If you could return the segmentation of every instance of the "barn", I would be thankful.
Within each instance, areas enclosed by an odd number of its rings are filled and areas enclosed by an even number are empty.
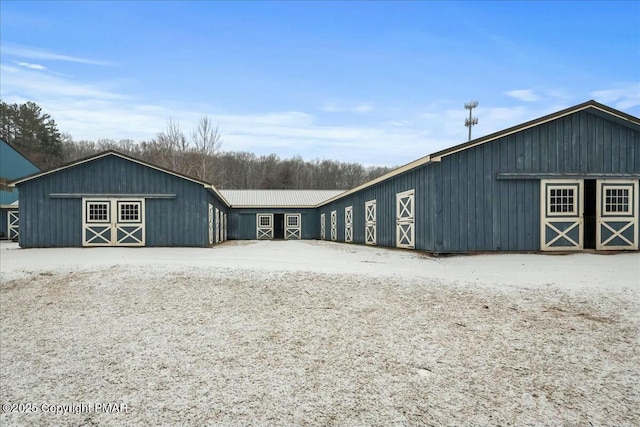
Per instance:
[[[344,192],[344,190],[219,190],[231,206],[229,235],[230,239],[246,240],[257,239],[261,240],[276,239],[317,239],[319,235],[317,210],[316,206],[320,203]]]
[[[336,241],[414,249],[438,253],[457,253],[487,251],[576,251],[586,249],[609,250],[638,250],[638,185],[640,178],[640,119],[593,101],[587,102],[423,157],[388,174],[321,203],[318,209],[322,237]]]
[[[225,240],[228,214],[228,204],[222,195],[210,184],[160,167],[114,151],[106,151],[51,170],[30,175],[12,182],[20,191],[21,218],[22,226],[19,242],[21,247],[110,246],[186,246],[203,247]]]
[[[20,246],[25,247],[70,246],[205,246],[230,239],[316,239],[445,253],[525,251],[638,250],[638,229],[640,165],[640,119],[594,101],[590,101],[420,158],[385,175],[347,191],[283,190],[218,190],[212,185],[111,150],[52,170],[17,179],[9,185],[20,188],[21,224]]]
[[[18,191],[7,184],[11,180],[16,179],[39,171],[40,169],[15,148],[2,139],[0,139],[0,238],[5,239],[14,239],[18,238],[19,230],[19,205],[18,201],[19,197]]]

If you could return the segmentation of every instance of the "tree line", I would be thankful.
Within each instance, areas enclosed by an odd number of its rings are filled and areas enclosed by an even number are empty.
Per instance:
[[[201,118],[194,129],[187,135],[181,129],[178,123],[170,119],[166,127],[150,140],[137,142],[129,139],[118,140],[102,139],[96,141],[74,140],[72,136],[59,131],[54,120],[32,101],[22,104],[8,104],[0,100],[0,137],[16,148],[42,169],[48,169],[107,150],[116,150],[140,159],[213,184],[218,188],[229,189],[349,189],[387,173],[393,169],[385,167],[365,167],[360,164],[324,159],[305,161],[300,156],[284,159],[274,154],[258,156],[252,152],[222,151],[222,138],[217,126],[206,116]]]

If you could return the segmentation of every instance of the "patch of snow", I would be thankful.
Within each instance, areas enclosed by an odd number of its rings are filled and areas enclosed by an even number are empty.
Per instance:
[[[0,243],[0,403],[70,404],[127,403],[127,413],[29,414],[11,412],[0,414],[0,425],[391,425],[640,425],[640,317],[640,253],[571,255],[499,254],[432,258],[416,252],[316,241],[229,242],[210,249],[170,248],[19,249],[15,243]]]

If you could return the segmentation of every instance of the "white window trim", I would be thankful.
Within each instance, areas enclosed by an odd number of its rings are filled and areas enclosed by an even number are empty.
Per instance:
[[[140,224],[142,220],[141,214],[142,208],[142,201],[121,200],[117,200],[117,209],[118,223],[136,224]],[[121,205],[133,205],[138,207],[137,213],[138,219],[122,219]]]
[[[543,187],[546,192],[545,196],[546,198],[545,205],[547,218],[558,217],[574,217],[580,214],[579,209],[581,205],[583,195],[581,193],[580,189],[582,185],[582,181],[578,180],[566,180],[566,182],[560,183],[556,180],[551,180],[551,183],[549,183]],[[568,189],[573,190],[573,207],[571,212],[551,212],[551,190],[563,190]]]
[[[602,216],[611,216],[632,215],[633,211],[633,203],[635,203],[635,200],[633,196],[634,190],[634,186],[630,185],[610,185],[609,186],[607,182],[606,189],[619,191],[620,190],[626,190],[628,193],[628,198],[627,209],[624,211],[611,211],[607,210],[608,206],[606,202],[606,192],[602,196],[602,202],[601,200],[602,208]]]
[[[111,202],[104,200],[84,200],[82,205],[86,208],[83,216],[85,223],[90,224],[107,224],[111,223]],[[107,219],[101,220],[103,219],[98,220],[89,218],[92,206],[106,206]]]

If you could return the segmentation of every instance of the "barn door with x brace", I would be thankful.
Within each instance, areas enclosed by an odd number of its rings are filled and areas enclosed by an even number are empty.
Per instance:
[[[257,214],[256,218],[257,222],[257,239],[260,240],[269,239],[273,239],[274,234],[273,219],[273,214]]]
[[[584,210],[583,191],[583,180],[541,180],[541,251],[554,251],[583,250],[583,214]]]
[[[89,199],[83,198],[83,246],[145,246],[144,199]]]
[[[337,211],[333,210],[335,211],[331,211],[331,215],[330,219],[331,223],[331,240],[336,242],[337,238]]]
[[[624,180],[597,180],[597,215],[596,250],[638,250],[638,181]]]
[[[285,239],[301,239],[301,214],[284,214],[285,226]]]
[[[19,211],[16,210],[12,211],[7,211],[8,216],[7,232],[7,236],[9,240],[13,240],[18,239],[19,235]]]
[[[326,238],[326,226],[325,215],[323,212],[320,216],[320,238],[323,240],[327,239]]]
[[[414,189],[396,194],[396,221],[397,225],[396,230],[396,243],[398,248],[414,248],[415,231],[414,224],[414,212],[415,208],[414,199]]]
[[[223,241],[227,241],[227,229],[228,231],[227,222],[227,213],[223,213],[223,226],[222,239]]]
[[[353,242],[353,207],[351,206],[347,206],[349,207],[345,207],[345,242]]]
[[[371,200],[365,203],[365,243],[371,245],[376,245],[376,200]]]
[[[215,243],[214,238],[214,228],[215,224],[214,217],[214,207],[213,205],[209,203],[208,206],[208,243],[209,245],[213,245]]]

